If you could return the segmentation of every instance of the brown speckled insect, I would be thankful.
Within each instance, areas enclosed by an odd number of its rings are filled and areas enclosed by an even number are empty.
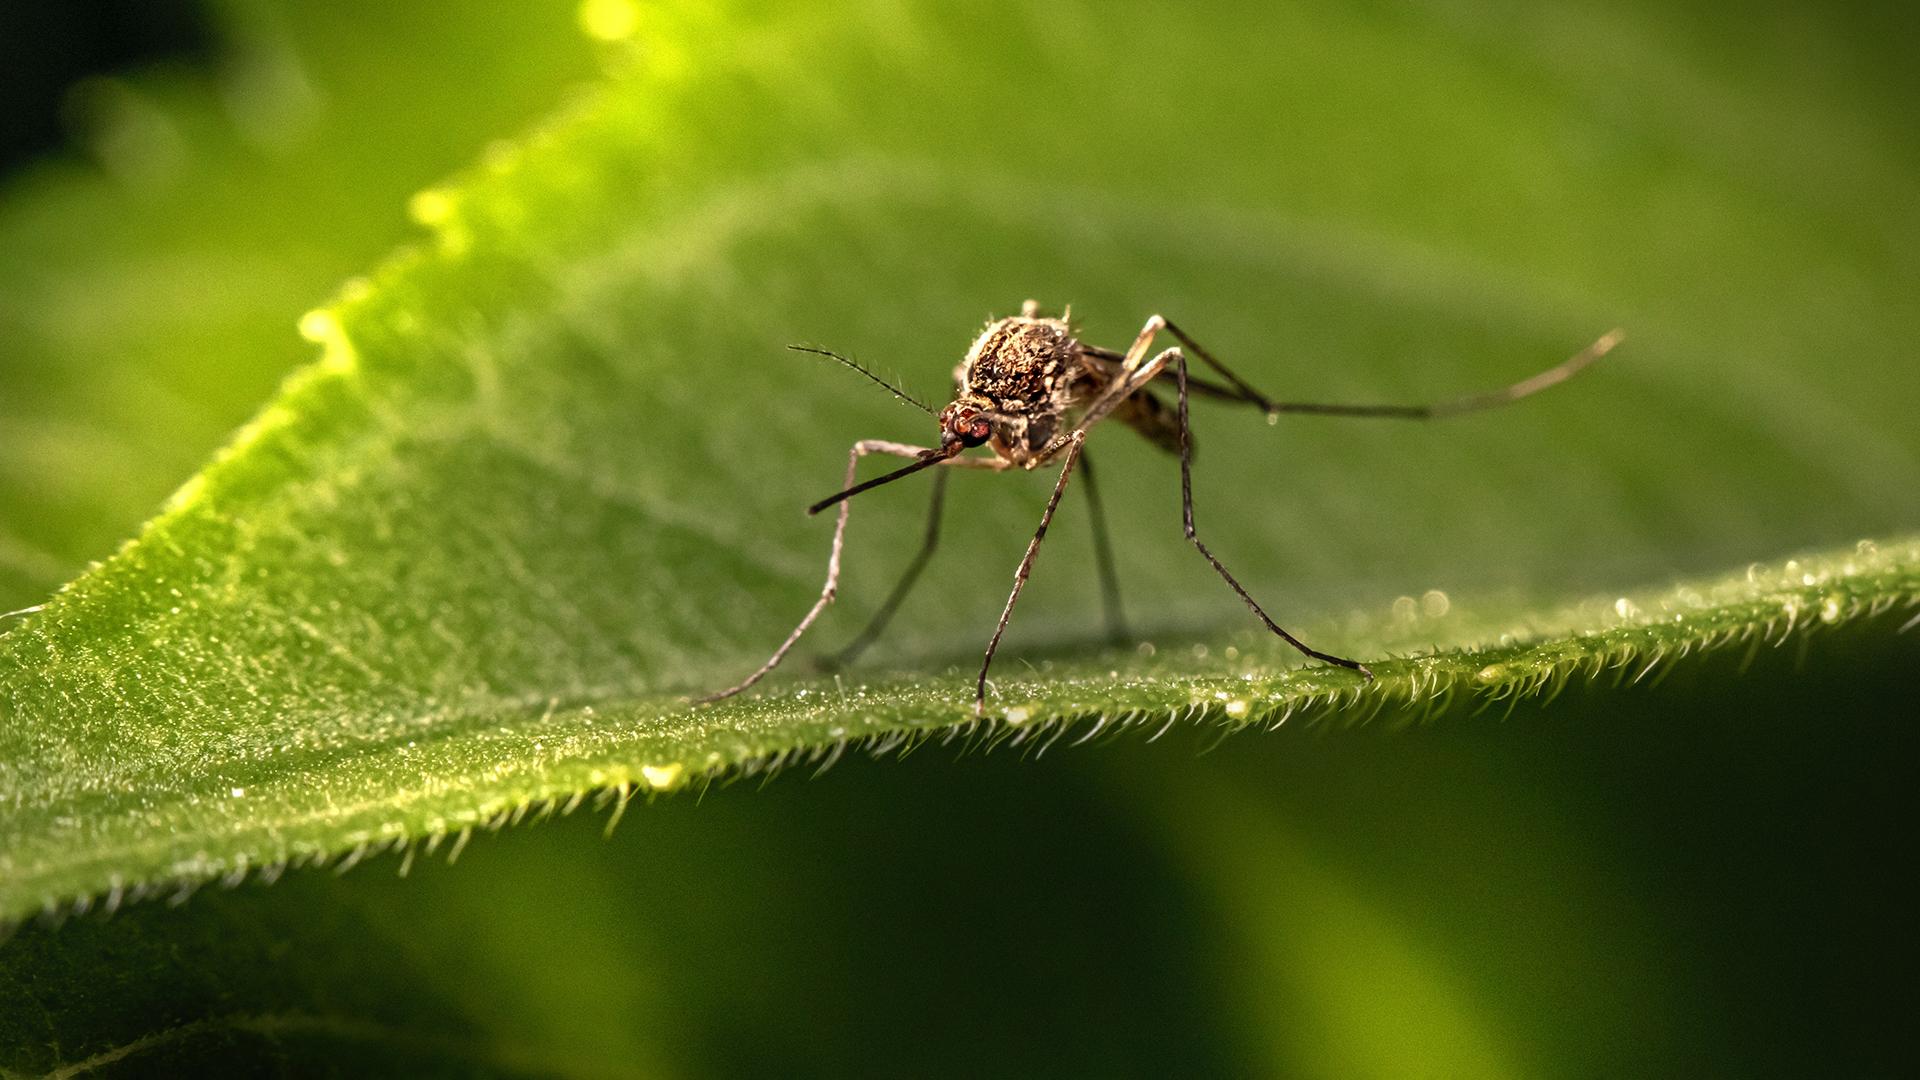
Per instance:
[[[936,465],[991,470],[1032,469],[1061,460],[1059,477],[1014,577],[1012,589],[984,655],[976,684],[975,713],[983,712],[990,665],[1059,502],[1077,465],[1092,506],[1096,552],[1110,634],[1122,636],[1115,574],[1092,468],[1082,446],[1090,429],[1111,415],[1180,459],[1184,532],[1186,537],[1267,628],[1304,655],[1373,678],[1365,664],[1311,648],[1277,624],[1200,540],[1195,529],[1191,490],[1192,441],[1188,419],[1189,393],[1256,406],[1272,420],[1285,413],[1403,419],[1442,418],[1504,405],[1564,381],[1611,350],[1623,337],[1616,329],[1561,364],[1502,389],[1432,405],[1352,405],[1276,402],[1259,393],[1163,316],[1152,315],[1124,354],[1076,339],[1067,317],[1049,319],[1030,299],[1019,316],[995,320],[980,334],[955,372],[956,396],[938,414],[851,360],[825,350],[793,346],[838,360],[939,419],[941,443],[933,449],[882,440],[860,440],[851,448],[842,491],[808,507],[810,515],[839,504],[825,585],[817,601],[769,659],[739,684],[697,700],[703,703],[727,698],[751,687],[777,666],[836,595],[851,497]],[[937,471],[927,531],[920,551],[871,623],[838,658],[847,662],[877,636],[918,577],[937,544],[945,482],[945,469]],[[1223,385],[1192,377],[1180,346],[1149,356],[1154,340],[1165,331],[1224,380]],[[913,459],[907,466],[856,484],[857,461],[870,453]],[[1171,374],[1176,400],[1171,408],[1153,392],[1152,384]],[[964,454],[984,445],[993,456]]]

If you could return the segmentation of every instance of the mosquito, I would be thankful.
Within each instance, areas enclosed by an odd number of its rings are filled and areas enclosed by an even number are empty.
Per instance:
[[[1092,513],[1096,560],[1110,636],[1124,635],[1112,554],[1091,462],[1083,447],[1091,429],[1110,417],[1179,458],[1184,536],[1268,630],[1306,657],[1374,678],[1364,663],[1313,648],[1277,623],[1200,539],[1195,526],[1191,479],[1193,444],[1188,415],[1191,394],[1251,406],[1274,422],[1283,414],[1416,420],[1441,419],[1507,405],[1565,381],[1605,355],[1624,338],[1621,330],[1612,330],[1564,362],[1503,388],[1428,405],[1358,405],[1275,401],[1248,384],[1179,327],[1157,313],[1149,318],[1124,353],[1092,345],[1075,336],[1068,311],[1058,318],[1044,316],[1037,301],[1028,300],[1018,316],[990,321],[955,370],[956,396],[938,413],[851,359],[822,348],[789,346],[837,360],[938,419],[941,437],[934,448],[866,438],[852,445],[841,490],[807,507],[809,516],[839,506],[823,590],[799,623],[762,665],[736,685],[695,700],[698,704],[718,701],[746,691],[775,669],[836,596],[852,497],[925,470],[936,469],[927,529],[919,551],[895,589],[839,660],[847,663],[879,635],[915,582],[938,543],[947,469],[1033,470],[1059,461],[1059,473],[1039,523],[1015,572],[1012,588],[985,651],[975,684],[974,713],[983,716],[991,664],[1069,481],[1078,470]],[[858,463],[869,454],[908,459],[910,464],[856,483]],[[1189,375],[1188,351],[1210,369],[1218,382]],[[1170,378],[1176,401],[1171,407],[1155,392]],[[1154,354],[1154,343],[1164,332],[1179,343]],[[984,446],[990,454],[967,454]]]

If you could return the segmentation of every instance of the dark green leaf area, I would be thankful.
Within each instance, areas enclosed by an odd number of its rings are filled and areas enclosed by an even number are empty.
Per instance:
[[[411,952],[399,926],[383,925],[364,901],[318,876],[288,882],[284,897],[262,904],[260,892],[210,892],[185,909],[161,904],[143,905],[108,919],[77,919],[53,932],[23,929],[6,946],[0,981],[8,1006],[0,1016],[5,1075],[74,1074],[149,1076],[205,1072],[304,1075],[322,1058],[330,1069],[396,1075],[515,1075],[511,1054],[497,1052],[447,987],[400,959]]]

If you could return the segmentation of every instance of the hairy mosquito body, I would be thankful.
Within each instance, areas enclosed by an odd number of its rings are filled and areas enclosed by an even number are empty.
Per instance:
[[[1061,468],[1039,524],[1015,572],[1012,589],[987,647],[976,682],[975,713],[983,712],[991,663],[1068,482],[1077,472],[1093,513],[1095,550],[1110,638],[1124,638],[1114,566],[1093,471],[1084,449],[1088,431],[1110,416],[1181,459],[1182,524],[1186,538],[1268,629],[1309,658],[1352,670],[1369,681],[1373,675],[1363,663],[1311,648],[1274,621],[1201,540],[1195,528],[1191,488],[1192,441],[1188,404],[1193,394],[1256,407],[1273,419],[1282,413],[1397,419],[1437,419],[1507,404],[1566,380],[1608,352],[1623,336],[1617,329],[1559,365],[1498,390],[1431,405],[1347,405],[1272,401],[1241,379],[1175,325],[1158,315],[1149,318],[1126,352],[1112,351],[1083,342],[1072,332],[1070,317],[1046,318],[1030,299],[1019,316],[995,320],[977,337],[954,373],[957,393],[938,413],[846,357],[821,349],[793,346],[837,359],[939,420],[939,445],[924,447],[881,440],[862,440],[852,445],[841,490],[807,508],[810,515],[838,506],[826,582],[818,599],[770,658],[742,682],[697,700],[710,703],[742,692],[774,669],[836,596],[851,497],[923,470],[938,468],[924,543],[903,577],[860,635],[835,660],[848,664],[875,639],[908,593],[937,545],[947,469],[1030,470],[1058,462]],[[855,482],[859,460],[871,453],[910,459],[909,464],[863,482]],[[1222,380],[1216,383],[1189,374],[1187,350]],[[1176,401],[1171,407],[1156,393],[1154,383],[1171,381]],[[1181,344],[1150,355],[1154,341],[1164,332]],[[988,455],[965,453],[984,446]]]
[[[958,391],[951,407],[987,417],[992,427],[988,444],[998,456],[1026,466],[1038,463],[1036,456],[1052,442],[1064,417],[1099,386],[1065,320],[1026,316],[998,320],[981,333],[953,374]]]

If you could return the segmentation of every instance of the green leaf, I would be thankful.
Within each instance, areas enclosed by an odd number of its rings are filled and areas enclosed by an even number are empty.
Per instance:
[[[0,913],[14,915],[437,838],[610,793],[626,794],[968,725],[970,672],[1046,494],[1045,477],[959,476],[940,560],[866,675],[809,677],[799,657],[756,698],[693,711],[684,697],[730,683],[772,649],[818,590],[828,526],[797,509],[833,489],[852,438],[926,439],[930,423],[857,379],[779,348],[811,340],[852,352],[932,398],[981,318],[1032,297],[1072,305],[1088,339],[1122,345],[1150,312],[1169,313],[1270,393],[1310,400],[1438,398],[1512,381],[1621,323],[1633,341],[1587,378],[1520,408],[1444,425],[1267,424],[1231,409],[1196,407],[1198,523],[1208,542],[1280,619],[1320,646],[1374,660],[1379,682],[1293,665],[1181,540],[1173,462],[1111,430],[1092,443],[1121,516],[1114,529],[1142,647],[1103,651],[1078,511],[1053,534],[996,669],[996,736],[1059,735],[1063,723],[1269,722],[1304,707],[1463,709],[1696,652],[1877,616],[1920,595],[1920,540],[1854,541],[1905,533],[1920,460],[1906,409],[1920,376],[1905,354],[1920,308],[1904,253],[1917,234],[1913,141],[1876,85],[1786,85],[1778,68],[1726,69],[1624,46],[1594,66],[1585,40],[1682,41],[1668,14],[1544,15],[1523,49],[1490,56],[1475,18],[1312,9],[1162,14],[1072,8],[769,15],[686,4],[647,10],[620,77],[463,180],[412,201],[433,236],[300,324],[323,352],[122,552],[0,637]],[[841,604],[808,644],[826,650],[854,634],[919,533],[922,500],[902,486],[859,500]],[[1718,576],[1755,558],[1825,548],[1799,562]],[[1727,109],[1708,120],[1685,105],[1718,92]],[[1741,57],[1794,46],[1756,31]],[[1800,152],[1805,125],[1826,133],[1816,157]]]
[[[1218,735],[1191,729],[1044,754],[926,752],[877,762],[852,754],[829,771],[636,806],[610,838],[593,813],[477,837],[460,854],[367,860],[350,874],[293,870],[279,879],[17,929],[0,951],[0,1067],[31,1075],[116,1052],[132,1071],[239,1074],[324,1068],[381,1075],[527,1072],[571,1076],[1074,1074],[1409,1076],[1436,1064],[1525,1074],[1873,1073],[1908,1022],[1901,938],[1911,905],[1895,846],[1914,813],[1914,729],[1898,710],[1911,684],[1898,639],[1853,634],[1806,639],[1809,651],[1767,649],[1735,680],[1735,655],[1676,668],[1660,687],[1520,699],[1499,720],[1331,732],[1296,724],[1194,753]],[[260,1017],[338,1019],[271,1030]]]
[[[0,192],[0,611],[31,605],[125,540],[269,396],[286,373],[310,357],[288,330],[297,316],[406,238],[406,196],[471,161],[476,145],[527,125],[568,85],[593,75],[592,52],[577,33],[573,3],[537,0],[475,17],[465,5],[442,2],[343,5],[305,0],[225,0],[210,7],[225,48],[212,71],[173,66],[86,82],[71,94],[81,121],[74,149],[11,177]],[[463,78],[477,68],[487,71],[488,93],[473,95]]]

